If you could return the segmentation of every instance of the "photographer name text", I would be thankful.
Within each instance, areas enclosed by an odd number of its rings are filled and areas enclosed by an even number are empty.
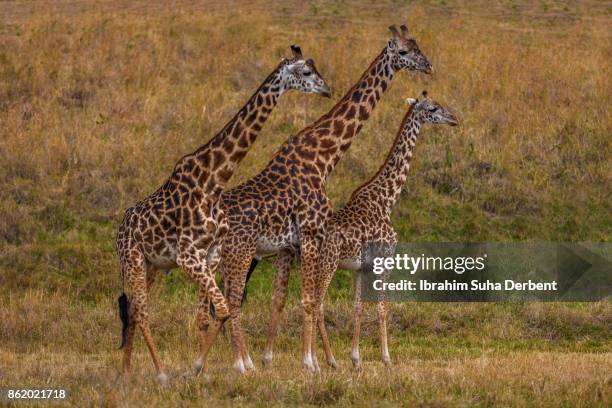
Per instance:
[[[377,291],[557,291],[557,281],[543,282],[537,282],[529,280],[525,282],[518,282],[508,279],[501,282],[473,280],[469,282],[461,282],[454,280],[434,281],[429,281],[425,279],[421,279],[417,282],[408,280],[401,280],[397,282],[386,282],[381,279],[373,280],[373,288]]]

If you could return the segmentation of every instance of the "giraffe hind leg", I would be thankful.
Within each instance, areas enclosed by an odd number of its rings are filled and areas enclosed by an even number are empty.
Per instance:
[[[131,356],[133,345],[135,326],[140,327],[147,346],[151,355],[157,374],[157,378],[162,385],[167,386],[168,378],[166,374],[158,352],[153,340],[149,323],[149,319],[147,303],[147,292],[148,284],[146,267],[144,256],[138,251],[133,251],[132,256],[125,262],[126,266],[126,281],[131,291],[131,300],[129,303],[129,312],[126,342],[124,349],[124,371],[129,372]]]
[[[131,359],[133,347],[136,324],[135,320],[132,317],[130,320],[130,304],[126,294],[124,292],[119,298],[119,308],[120,318],[122,322],[122,335],[120,349],[124,349],[123,362],[123,371],[125,375],[128,375],[131,367]]]
[[[119,314],[122,325],[121,339],[121,343],[118,349],[123,349],[127,345],[128,335],[128,329],[130,325],[129,312],[129,301],[125,292],[120,295],[118,299]]]
[[[267,339],[264,354],[262,360],[264,366],[269,365],[273,357],[273,343],[278,331],[278,325],[282,315],[286,302],[289,276],[291,271],[291,264],[292,256],[290,252],[286,251],[282,251],[278,256],[275,265],[277,270],[274,281],[274,284],[271,315],[267,335]]]
[[[259,259],[255,257],[252,260],[247,273],[244,289],[244,291],[241,303],[242,305],[246,301],[247,295],[248,294],[247,285],[249,281],[252,274],[256,268],[257,264],[259,263]]]
[[[133,347],[136,326],[135,321],[131,320],[128,325],[125,336],[125,344],[123,348],[124,352],[123,361],[123,370],[125,374],[129,374],[131,366],[131,359]]]

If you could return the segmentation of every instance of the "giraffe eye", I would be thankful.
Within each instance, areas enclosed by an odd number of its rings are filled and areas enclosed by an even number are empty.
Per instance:
[[[311,75],[311,71],[304,71],[303,74],[305,76],[309,76]]]
[[[433,107],[429,108],[429,110],[430,112],[434,112],[438,110],[438,108],[436,107]]]
[[[404,50],[400,50],[398,51],[399,55],[400,55],[404,56],[408,54],[408,52]]]

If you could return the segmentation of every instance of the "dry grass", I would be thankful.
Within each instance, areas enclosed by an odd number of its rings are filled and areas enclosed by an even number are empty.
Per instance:
[[[388,24],[406,22],[436,69],[434,77],[401,73],[329,181],[328,191],[337,206],[379,167],[405,111],[403,100],[425,89],[462,119],[460,128],[427,127],[417,147],[411,176],[394,217],[402,240],[471,241],[516,240],[609,241],[612,228],[612,113],[611,109],[612,9],[607,2],[546,0],[541,2],[444,0],[419,2],[387,1],[284,1],[270,5],[257,0],[249,2],[127,2],[0,2],[0,322],[0,384],[63,385],[72,390],[72,405],[200,404],[204,401],[230,405],[299,404],[465,406],[479,405],[558,406],[604,406],[610,404],[610,303],[578,305],[394,305],[391,348],[398,368],[387,374],[378,362],[374,327],[365,327],[363,353],[369,362],[360,377],[352,373],[345,358],[338,373],[325,371],[320,379],[305,376],[298,366],[299,307],[293,302],[288,309],[289,319],[278,344],[275,368],[241,378],[229,372],[229,348],[224,340],[215,346],[209,379],[175,380],[168,392],[156,388],[145,347],[139,342],[135,375],[127,388],[114,384],[119,355],[114,349],[119,331],[113,303],[120,287],[113,241],[115,227],[124,209],[160,185],[178,158],[205,142],[243,103],[294,42],[298,42],[336,92],[332,100],[294,94],[285,95],[232,182],[240,183],[261,169],[281,142],[330,108],[385,44]],[[195,349],[193,320],[194,288],[177,275],[165,278],[154,296],[154,333],[174,377],[187,367]],[[349,276],[341,273],[333,284],[330,317],[337,356],[347,356],[351,326]],[[256,353],[260,353],[265,324],[271,273],[267,264],[254,280],[245,318]]]
[[[507,238],[604,239],[610,228],[609,216],[602,225],[584,226],[609,210],[611,177],[610,138],[612,128],[610,66],[611,45],[609,8],[577,5],[529,7],[499,4],[486,10],[447,5],[409,6],[392,3],[367,7],[373,18],[357,23],[358,9],[317,1],[309,6],[289,3],[272,7],[271,16],[261,12],[262,5],[256,2],[248,8],[164,7],[160,4],[143,14],[138,6],[87,6],[81,3],[50,6],[51,11],[28,14],[6,11],[0,51],[0,121],[2,132],[0,173],[4,183],[2,214],[11,214],[26,203],[41,209],[60,203],[82,216],[115,221],[126,207],[158,186],[180,156],[206,141],[235,111],[288,50],[287,45],[297,40],[314,59],[339,98],[384,45],[387,21],[408,21],[424,52],[432,59],[437,71],[434,77],[402,73],[330,181],[329,193],[340,204],[380,163],[369,158],[374,150],[377,156],[385,154],[405,109],[403,100],[427,88],[432,96],[457,112],[463,122],[459,129],[431,128],[418,147],[414,172],[406,191],[445,207],[447,200],[482,211],[493,223],[507,214],[554,221],[537,231],[510,231]],[[329,108],[335,101],[293,94],[284,98],[233,181],[238,184],[261,169],[281,142]],[[24,226],[2,225],[0,231],[10,241],[28,241],[34,238],[27,221],[37,222],[31,211],[24,211]]]
[[[213,349],[208,375],[198,378],[184,378],[197,345],[193,315],[195,296],[186,296],[178,301],[158,300],[159,292],[153,296],[153,327],[171,378],[171,387],[164,391],[157,386],[150,358],[142,341],[138,340],[132,377],[126,382],[118,380],[120,354],[114,348],[119,340],[112,299],[92,304],[76,303],[66,294],[50,294],[44,291],[29,291],[9,298],[0,308],[0,317],[2,321],[0,363],[8,371],[0,373],[0,383],[12,386],[62,386],[71,389],[70,405],[117,406],[164,406],[213,404],[218,405],[347,405],[498,406],[605,406],[612,402],[610,393],[612,308],[608,302],[586,305],[557,305],[415,304],[410,307],[395,305],[391,325],[391,346],[395,363],[393,370],[387,371],[379,360],[373,310],[367,309],[362,347],[365,363],[363,373],[353,372],[348,355],[350,341],[349,306],[341,302],[329,315],[333,348],[341,364],[337,372],[324,368],[320,376],[307,375],[300,367],[299,321],[287,318],[277,344],[273,366],[241,377],[230,369],[228,340],[221,337]],[[266,319],[260,311],[268,306],[268,299],[262,296],[250,299],[245,306],[245,318],[255,357],[261,357]],[[288,316],[299,314],[297,302],[290,302]]]

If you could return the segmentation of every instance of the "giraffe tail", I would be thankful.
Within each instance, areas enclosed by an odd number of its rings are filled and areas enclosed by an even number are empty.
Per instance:
[[[241,304],[243,304],[246,299],[247,295],[247,286],[248,282],[260,259],[256,257],[254,257],[251,262],[246,278],[245,283]]]
[[[242,305],[246,299],[247,293],[247,285],[249,280],[259,261],[260,260],[256,257],[252,259],[246,278],[244,290],[241,302]],[[215,316],[215,309],[214,305],[211,301],[210,304],[209,309],[212,317],[214,318]],[[222,292],[224,291],[223,288],[223,280],[221,280],[219,287]]]
[[[118,297],[119,316],[121,320],[122,324],[121,343],[119,349],[122,349],[126,345],[127,341],[129,323],[129,301],[127,296],[124,292]]]

